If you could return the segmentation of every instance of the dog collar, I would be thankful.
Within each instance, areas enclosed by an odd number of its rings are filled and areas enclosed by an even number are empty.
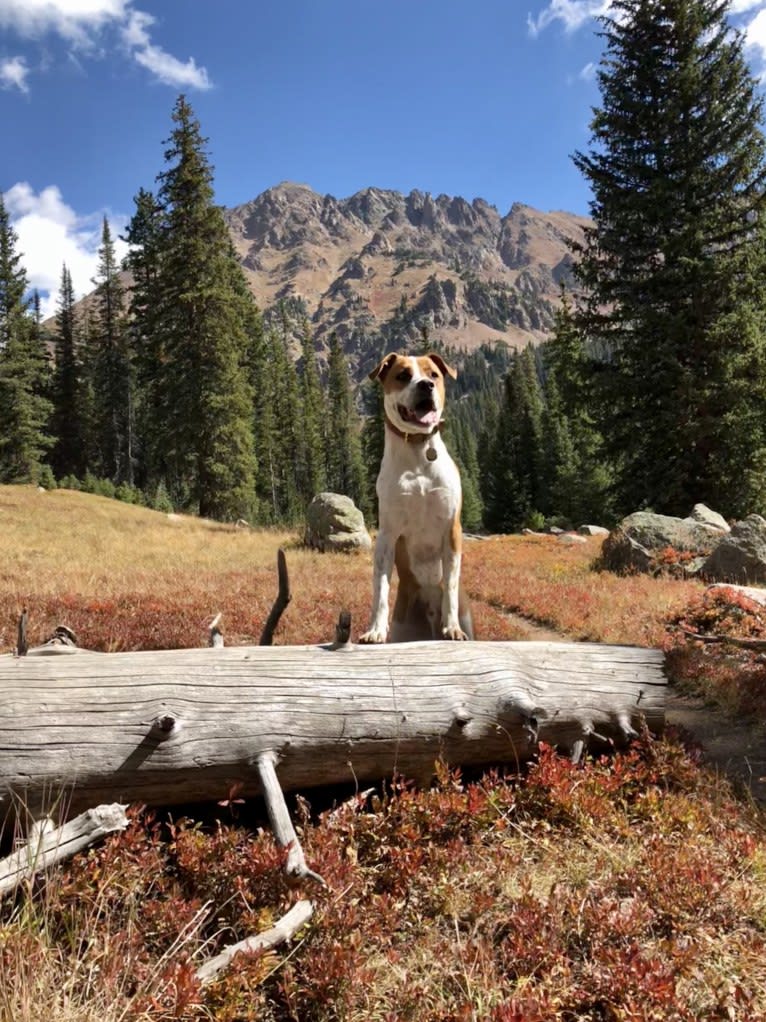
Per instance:
[[[444,423],[441,419],[429,433],[410,433],[403,431],[393,424],[386,414],[385,419],[385,426],[396,436],[405,440],[406,443],[424,443],[444,428]]]

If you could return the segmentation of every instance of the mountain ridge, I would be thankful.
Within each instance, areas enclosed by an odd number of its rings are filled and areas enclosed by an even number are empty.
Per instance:
[[[344,199],[316,192],[306,184],[282,182],[239,206],[223,210],[235,248],[257,302],[264,311],[287,300],[306,314],[320,347],[335,331],[348,351],[362,353],[380,334],[412,339],[421,335],[424,327],[444,344],[471,350],[486,342],[503,341],[514,348],[543,340],[551,333],[562,282],[572,282],[570,242],[582,240],[588,218],[563,211],[542,212],[517,201],[505,216],[484,199],[432,194],[415,189],[408,194],[369,186]]]

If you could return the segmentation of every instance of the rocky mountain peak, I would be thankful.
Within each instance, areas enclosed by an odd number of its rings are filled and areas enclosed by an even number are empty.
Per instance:
[[[369,339],[382,334],[405,344],[426,326],[444,343],[470,348],[499,339],[515,347],[544,339],[552,327],[561,281],[572,278],[569,240],[581,238],[587,219],[563,212],[546,213],[516,202],[505,216],[484,199],[430,193],[415,188],[408,194],[368,186],[345,199],[317,193],[306,184],[282,182],[242,205],[226,212],[234,243],[259,304],[265,310],[287,295],[305,310],[319,339],[336,331],[349,351],[373,342]]]

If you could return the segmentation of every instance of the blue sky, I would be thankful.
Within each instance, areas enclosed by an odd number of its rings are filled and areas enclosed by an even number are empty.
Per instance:
[[[601,54],[595,18],[609,8],[608,0],[183,0],[0,0],[0,185],[16,229],[31,283],[54,300],[63,261],[70,267],[78,295],[90,289],[103,214],[119,233],[133,209],[133,197],[140,187],[152,188],[163,163],[163,142],[171,128],[170,113],[179,91],[187,93],[209,141],[218,202],[230,206],[245,202],[278,182],[291,179],[342,198],[366,186],[483,197],[505,213],[516,200],[540,208],[587,213],[589,192],[569,159],[574,150],[587,147],[591,106],[599,101],[593,70]],[[766,0],[733,0],[732,19],[747,32],[754,72],[761,74],[766,56]]]

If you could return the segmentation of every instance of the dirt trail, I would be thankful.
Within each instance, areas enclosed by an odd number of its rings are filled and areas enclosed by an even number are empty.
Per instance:
[[[750,795],[761,807],[766,807],[766,727],[730,717],[698,697],[682,694],[669,685],[666,706],[666,721],[669,726],[680,726],[692,735],[702,748],[703,761],[733,781],[739,790]],[[506,616],[524,633],[524,639],[538,641],[569,641],[564,635],[513,612],[506,612]]]

